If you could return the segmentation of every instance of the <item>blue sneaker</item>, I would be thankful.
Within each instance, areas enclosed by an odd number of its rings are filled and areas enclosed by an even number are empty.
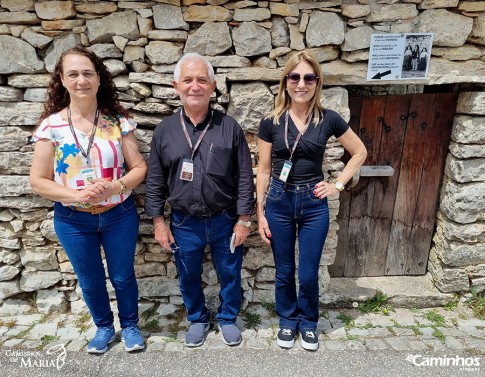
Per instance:
[[[108,349],[108,345],[115,340],[115,331],[113,326],[109,327],[101,327],[97,328],[96,334],[92,340],[88,343],[87,350],[88,353],[93,353],[98,354],[105,353]]]
[[[206,335],[210,328],[210,323],[192,323],[186,335],[185,343],[187,347],[196,347],[200,346],[204,343]]]
[[[219,327],[222,333],[223,342],[227,345],[231,346],[235,346],[240,344],[242,340],[241,332],[240,331],[236,325],[232,324],[233,325],[220,325]]]
[[[129,352],[135,351],[137,350],[141,350],[145,348],[144,340],[141,335],[140,330],[138,326],[130,326],[122,329],[122,336],[121,340],[125,343],[125,350]]]

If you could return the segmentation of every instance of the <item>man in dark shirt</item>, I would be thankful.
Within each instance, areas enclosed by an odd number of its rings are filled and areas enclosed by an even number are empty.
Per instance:
[[[210,245],[213,260],[220,283],[220,304],[216,316],[225,344],[236,345],[241,342],[241,334],[235,323],[241,304],[241,287],[242,245],[250,231],[250,217],[253,207],[253,178],[250,151],[242,129],[234,119],[210,107],[209,102],[216,85],[213,68],[208,61],[198,54],[190,53],[183,56],[176,65],[173,84],[182,102],[183,108],[160,123],[154,131],[151,148],[146,186],[146,214],[153,218],[156,240],[167,250],[174,252],[178,271],[180,288],[187,312],[187,317],[191,324],[186,336],[186,346],[193,347],[202,345],[209,327],[210,313],[206,306],[201,278],[204,253],[206,245]],[[167,226],[163,217],[166,200],[171,204],[171,227]]]

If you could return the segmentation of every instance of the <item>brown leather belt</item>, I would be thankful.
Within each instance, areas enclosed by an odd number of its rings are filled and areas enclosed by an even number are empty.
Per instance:
[[[103,205],[92,206],[87,208],[79,207],[72,207],[77,211],[90,213],[94,215],[96,214],[100,214],[108,211],[111,209],[112,209],[118,205],[116,203],[115,205],[101,206]]]

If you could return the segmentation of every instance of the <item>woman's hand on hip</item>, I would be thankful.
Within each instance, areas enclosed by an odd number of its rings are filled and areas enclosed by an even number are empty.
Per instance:
[[[320,181],[322,182],[317,183],[313,192],[315,196],[321,199],[322,199],[326,197],[335,195],[339,192],[336,188],[335,184],[324,181]]]

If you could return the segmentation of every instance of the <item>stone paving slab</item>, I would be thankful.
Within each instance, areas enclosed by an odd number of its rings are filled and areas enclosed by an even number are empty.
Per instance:
[[[386,315],[379,313],[364,314],[354,309],[338,309],[322,310],[318,328],[320,343],[320,351],[357,350],[380,351],[384,350],[408,352],[469,352],[485,354],[485,321],[474,318],[467,312],[446,311],[442,308],[437,308],[413,310],[404,308],[397,308]],[[171,352],[188,353],[203,349],[227,352],[235,348],[253,350],[280,350],[276,343],[276,338],[278,331],[278,319],[273,312],[258,307],[245,310],[253,315],[252,328],[248,328],[243,312],[236,322],[242,331],[243,341],[238,347],[229,347],[223,343],[222,336],[215,325],[207,335],[206,342],[198,349],[189,349],[184,345],[185,333],[188,324],[185,318],[171,319],[158,315],[141,321],[142,334],[147,342],[147,352]],[[29,314],[12,317],[0,317],[0,349],[13,349],[46,350],[55,345],[63,343],[67,351],[83,351],[97,329],[91,321],[81,314],[69,314],[47,315]],[[120,340],[120,330],[118,321],[114,324],[117,331],[117,341],[110,345],[109,352],[118,353],[126,352]],[[292,350],[287,350],[289,353],[307,352],[301,347],[299,335]],[[152,327],[144,327],[152,320]],[[153,328],[153,319],[157,325]]]

